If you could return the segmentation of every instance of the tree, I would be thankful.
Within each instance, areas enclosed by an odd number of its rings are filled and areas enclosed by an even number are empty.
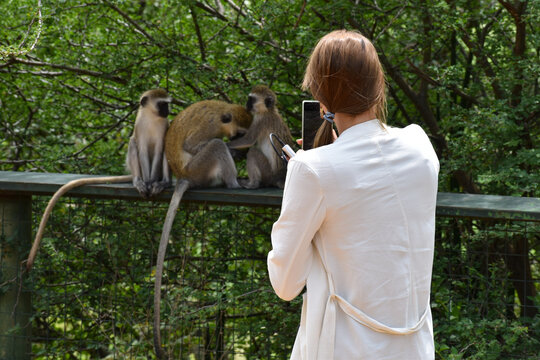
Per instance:
[[[157,86],[167,88],[174,98],[172,112],[176,113],[195,101],[214,98],[243,103],[252,85],[264,82],[278,94],[279,106],[294,135],[300,136],[300,103],[311,96],[300,90],[304,69],[311,50],[320,36],[334,29],[347,28],[360,31],[374,42],[387,75],[388,89],[388,122],[399,127],[418,122],[429,135],[441,160],[440,191],[447,191],[535,197],[539,196],[540,45],[540,5],[539,1],[445,0],[378,1],[374,0],[296,1],[190,0],[186,1],[154,0],[127,1],[117,0],[39,2],[35,0],[6,0],[0,4],[0,127],[3,136],[0,146],[0,169],[88,173],[120,173],[140,94],[145,90]],[[514,283],[520,303],[526,310],[519,315],[535,317],[537,290],[533,281],[534,266],[529,259],[531,247],[537,240],[537,233],[532,231],[522,235],[512,235],[508,250],[496,241],[489,241],[490,252],[512,255],[490,260],[492,265],[502,261],[511,278],[527,279],[524,286]],[[454,229],[462,237],[479,230],[491,232],[496,240],[500,224],[482,223]]]

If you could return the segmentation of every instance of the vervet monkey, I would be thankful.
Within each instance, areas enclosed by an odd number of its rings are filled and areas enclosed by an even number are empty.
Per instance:
[[[285,144],[292,145],[293,140],[289,129],[281,117],[276,107],[277,98],[274,92],[266,86],[262,85],[257,85],[251,90],[246,106],[253,116],[253,121],[246,135],[227,144],[230,149],[244,149],[250,147],[247,156],[247,169],[249,180],[243,187],[251,189],[263,186],[275,186],[280,188],[284,187],[286,172],[286,165],[273,148],[269,138],[270,133],[276,134]]]
[[[26,267],[29,271],[33,265],[45,228],[46,224],[54,206],[60,197],[71,189],[84,185],[106,183],[118,183],[131,181],[143,197],[157,194],[170,185],[170,174],[164,151],[164,139],[168,126],[169,104],[172,100],[164,89],[153,89],[143,93],[139,102],[139,107],[135,123],[133,135],[130,139],[126,159],[126,165],[131,175],[105,177],[84,178],[71,181],[61,187],[53,196],[49,202],[42,217],[35,239],[26,263]]]
[[[171,100],[166,91],[162,89],[156,89],[145,92],[140,99],[140,105],[135,124],[134,131],[129,143],[127,156],[126,160],[127,166],[133,176],[133,184],[143,197],[152,196],[158,194],[170,185],[170,176],[168,164],[164,150],[164,141],[168,126],[169,104]]]
[[[232,138],[240,131],[244,131],[251,124],[251,116],[244,107],[215,100],[207,100],[193,104],[176,116],[167,132],[165,140],[165,153],[172,171],[177,180],[175,188],[164,223],[157,256],[155,275],[154,308],[154,346],[156,354],[159,359],[165,358],[165,353],[161,345],[160,322],[160,306],[163,265],[167,246],[171,229],[178,206],[184,193],[188,188],[224,185],[228,188],[239,188],[235,163],[226,145],[221,138],[225,137]]]

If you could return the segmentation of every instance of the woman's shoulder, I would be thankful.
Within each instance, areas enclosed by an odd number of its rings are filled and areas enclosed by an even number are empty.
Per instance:
[[[319,164],[328,156],[329,156],[328,152],[332,150],[332,144],[327,145],[307,150],[300,150],[295,154],[294,160],[300,163],[304,164],[309,167],[315,167]]]
[[[405,135],[427,136],[425,132],[421,126],[417,124],[411,124],[402,128],[398,127],[388,126],[386,126],[387,131],[390,133],[394,133],[396,134],[401,133]]]
[[[399,138],[401,138],[404,143],[408,144],[411,149],[416,149],[419,153],[423,154],[432,161],[435,165],[438,170],[439,166],[439,162],[436,154],[430,139],[422,127],[416,124],[412,124],[402,128],[393,128],[389,127],[389,133],[393,133]]]
[[[406,139],[411,142],[426,145],[431,143],[428,136],[424,130],[420,125],[416,124],[411,124],[407,126],[402,128],[388,126],[387,129],[388,133],[395,136],[399,138]]]
[[[316,148],[307,150],[301,150],[297,151],[296,155],[289,161],[289,167],[302,168],[309,171],[313,173],[318,177],[322,174],[327,166],[329,156],[328,152],[331,148],[331,145],[328,145]]]

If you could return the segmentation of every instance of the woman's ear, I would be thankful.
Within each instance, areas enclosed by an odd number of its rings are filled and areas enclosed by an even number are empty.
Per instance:
[[[328,113],[328,110],[326,106],[324,104],[320,103],[321,111],[322,109],[322,114],[326,113],[327,111]]]

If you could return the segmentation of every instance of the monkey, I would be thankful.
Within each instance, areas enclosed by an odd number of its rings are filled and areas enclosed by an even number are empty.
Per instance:
[[[245,132],[251,123],[251,116],[243,106],[216,100],[206,100],[192,104],[176,116],[169,127],[165,139],[165,153],[172,172],[177,180],[164,223],[159,245],[156,262],[154,296],[154,350],[159,359],[165,359],[165,353],[161,345],[160,320],[160,308],[163,267],[167,245],[171,229],[177,209],[184,193],[188,188],[224,186],[228,188],[240,188],[237,178],[237,170],[233,159],[225,143],[222,139],[226,137],[230,139],[240,132]]]
[[[137,115],[133,133],[130,139],[126,161],[127,167],[133,176],[133,185],[143,197],[153,196],[158,194],[170,185],[170,176],[168,163],[164,151],[164,140],[169,124],[167,118],[169,114],[169,104],[171,100],[166,91],[162,89],[154,89],[143,93],[140,99],[140,106]]]
[[[53,196],[48,203],[42,218],[33,244],[26,263],[27,271],[31,270],[49,217],[55,204],[61,196],[73,188],[90,184],[131,182],[143,197],[154,196],[170,185],[170,176],[168,164],[164,152],[164,140],[168,125],[169,105],[171,99],[165,89],[153,89],[145,92],[141,95],[133,133],[130,139],[126,156],[126,165],[131,175],[103,177],[83,178],[71,181],[62,186]]]
[[[282,189],[284,186],[286,171],[286,165],[273,148],[269,138],[270,133],[276,134],[285,144],[292,145],[293,141],[290,131],[280,115],[276,107],[277,98],[275,94],[271,89],[264,85],[258,85],[253,87],[248,97],[246,108],[253,116],[252,124],[245,135],[228,143],[229,149],[244,149],[249,147],[246,164],[249,180],[247,183],[243,184],[245,188],[252,189],[262,186],[275,186]]]

